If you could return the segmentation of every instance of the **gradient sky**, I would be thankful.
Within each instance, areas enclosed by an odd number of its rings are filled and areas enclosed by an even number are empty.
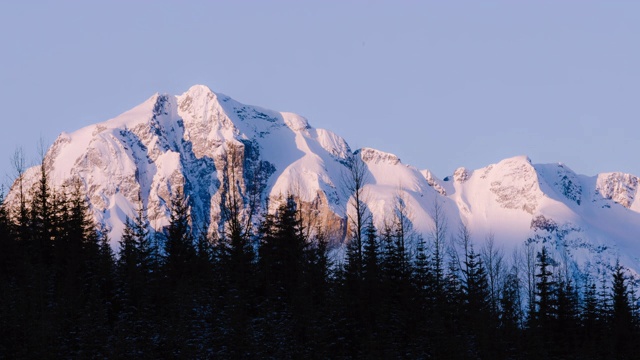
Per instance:
[[[461,166],[475,169],[514,155],[529,155],[534,163],[564,162],[576,172],[590,175],[614,170],[640,175],[640,1],[382,1],[77,1],[4,1],[0,3],[0,102],[2,121],[0,132],[0,173],[7,184],[12,173],[10,159],[17,147],[23,147],[29,164],[35,164],[40,137],[48,147],[63,130],[68,132],[109,119],[140,103],[156,92],[180,94],[194,84],[204,84],[241,102],[305,116],[314,127],[329,129],[344,137],[353,148],[368,146],[399,155],[404,163],[431,170],[442,178]]]

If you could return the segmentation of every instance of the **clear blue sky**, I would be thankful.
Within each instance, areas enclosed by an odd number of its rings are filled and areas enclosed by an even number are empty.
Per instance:
[[[39,137],[49,146],[60,133],[109,119],[145,100],[155,92],[182,93],[194,84],[205,84],[240,101],[281,111],[292,111],[307,117],[313,126],[330,129],[344,137],[354,148],[368,146],[397,154],[407,164],[430,169],[442,178],[458,167],[478,168],[514,155],[528,154],[535,163],[564,162],[577,172],[591,175],[609,170],[640,174],[640,2],[570,1],[321,1],[77,1],[3,1],[0,5],[0,102],[2,121],[0,137],[0,175],[12,173],[9,159],[17,147],[22,146],[30,163],[35,162]]]

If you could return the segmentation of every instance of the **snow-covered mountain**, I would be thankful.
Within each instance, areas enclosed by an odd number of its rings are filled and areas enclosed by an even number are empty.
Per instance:
[[[446,216],[450,235],[455,234],[461,221],[467,225],[476,241],[480,242],[490,234],[508,250],[526,242],[548,242],[564,255],[584,266],[620,256],[623,262],[640,271],[640,203],[638,191],[639,178],[630,174],[608,173],[590,177],[576,174],[564,164],[534,164],[526,157],[513,157],[477,170],[460,169],[441,180],[429,171],[403,164],[395,155],[368,148],[352,151],[345,140],[328,130],[312,128],[302,116],[245,105],[198,84],[179,96],[156,94],[140,105],[111,120],[60,135],[46,154],[45,165],[54,186],[62,186],[78,179],[87,193],[96,221],[108,227],[115,247],[127,216],[132,217],[141,202],[147,209],[151,226],[157,230],[168,224],[170,199],[179,190],[189,198],[193,222],[198,231],[218,232],[222,216],[220,205],[226,183],[233,176],[245,201],[273,208],[289,193],[299,197],[312,220],[329,230],[334,244],[345,240],[349,197],[345,180],[349,156],[359,156],[366,166],[367,180],[363,195],[377,225],[387,222],[400,198],[405,206],[416,233],[427,234],[432,231],[434,206],[437,202]],[[39,168],[31,168],[25,174],[25,185],[34,184],[40,176]],[[8,195],[8,202],[15,198],[14,191]]]

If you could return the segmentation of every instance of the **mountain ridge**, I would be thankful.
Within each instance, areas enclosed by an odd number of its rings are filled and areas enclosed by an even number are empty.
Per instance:
[[[450,233],[455,233],[460,223],[466,224],[478,240],[491,235],[509,250],[531,239],[554,242],[560,247],[570,244],[576,263],[587,264],[600,254],[587,249],[610,249],[609,258],[622,257],[627,266],[640,270],[640,206],[637,176],[615,172],[599,174],[592,177],[577,174],[564,164],[533,164],[527,156],[517,156],[474,170],[460,168],[441,180],[429,171],[404,164],[396,155],[367,147],[353,151],[342,137],[328,130],[313,128],[304,117],[289,112],[279,112],[240,103],[203,85],[195,85],[181,95],[155,94],[141,104],[112,119],[60,135],[45,155],[44,162],[54,186],[62,186],[74,179],[80,179],[96,221],[109,229],[114,247],[122,231],[126,217],[133,217],[139,198],[147,209],[152,228],[157,231],[168,224],[170,198],[180,189],[189,199],[193,221],[210,234],[221,231],[222,214],[220,207],[225,182],[231,167],[247,205],[251,196],[259,196],[259,210],[273,209],[281,196],[291,193],[299,198],[317,221],[329,224],[333,245],[342,244],[346,239],[350,196],[344,185],[349,157],[356,156],[364,161],[369,182],[365,184],[366,204],[378,226],[383,226],[400,198],[406,203],[416,233],[428,236],[433,226],[432,212],[435,202],[441,203],[450,224]],[[27,188],[36,182],[39,169],[31,168],[23,176]],[[15,185],[7,196],[8,201],[15,200]]]

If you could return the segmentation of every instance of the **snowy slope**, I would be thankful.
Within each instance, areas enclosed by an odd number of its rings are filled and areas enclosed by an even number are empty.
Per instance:
[[[55,186],[60,187],[79,178],[89,198],[95,218],[109,229],[115,247],[127,216],[132,216],[141,203],[147,208],[152,227],[158,230],[168,224],[169,205],[172,196],[179,190],[188,197],[193,221],[197,231],[219,232],[223,216],[220,210],[223,185],[232,169],[245,201],[254,193],[272,209],[289,193],[300,198],[311,218],[323,224],[337,244],[345,239],[349,194],[345,189],[346,160],[354,154],[344,139],[327,130],[314,128],[301,116],[242,104],[205,86],[196,85],[180,96],[156,94],[138,106],[113,119],[69,133],[61,134],[46,154],[45,165]],[[429,171],[403,164],[395,155],[364,147],[354,153],[366,164],[368,181],[364,190],[364,199],[378,226],[390,221],[399,198],[404,203],[416,233],[426,235],[432,230],[434,205],[438,202],[446,215],[450,234],[455,234],[461,222],[467,225],[476,241],[481,242],[489,233],[508,250],[528,242],[553,244],[559,254],[585,266],[620,256],[624,263],[638,270],[640,266],[640,209],[638,177],[620,173],[610,173],[589,177],[576,174],[564,164],[534,164],[525,156],[510,158],[478,170],[458,169],[453,175],[440,179]],[[27,170],[25,181],[27,187],[38,179],[39,168]],[[8,197],[9,202],[16,197],[13,191]]]

